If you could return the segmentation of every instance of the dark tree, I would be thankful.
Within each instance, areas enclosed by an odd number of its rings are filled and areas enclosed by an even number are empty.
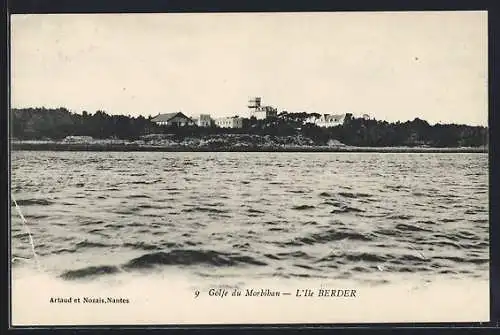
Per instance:
[[[303,112],[293,113],[284,110],[275,118],[259,120],[253,117],[244,121],[242,129],[191,126],[187,127],[160,126],[151,121],[151,115],[147,118],[118,115],[108,115],[105,111],[99,110],[92,114],[86,111],[81,114],[71,113],[65,108],[49,109],[43,107],[37,108],[12,109],[10,123],[12,137],[20,139],[62,139],[69,135],[88,136],[98,139],[107,139],[114,138],[128,140],[133,140],[149,134],[171,134],[177,138],[209,136],[219,134],[240,134],[281,137],[301,135],[310,139],[317,145],[323,145],[333,138],[347,145],[360,146],[373,146],[378,147],[393,146],[475,147],[488,145],[488,128],[484,127],[452,124],[442,124],[430,125],[424,120],[416,118],[412,121],[390,123],[373,119],[354,118],[351,114],[347,114],[342,125],[330,128],[322,128],[304,122],[308,117],[320,115]]]

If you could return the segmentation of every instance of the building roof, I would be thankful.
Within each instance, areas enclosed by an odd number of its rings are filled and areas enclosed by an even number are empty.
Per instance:
[[[180,112],[173,112],[175,113],[170,113],[160,114],[154,117],[151,121],[156,122],[167,122],[173,118],[177,116],[188,119],[190,118]]]

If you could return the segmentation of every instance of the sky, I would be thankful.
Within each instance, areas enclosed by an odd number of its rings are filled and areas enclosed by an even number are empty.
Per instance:
[[[417,117],[432,123],[456,123],[474,125],[488,125],[488,61],[487,12],[404,12],[258,13],[86,14],[11,15],[11,104],[13,108],[34,107],[65,107],[74,112],[105,110],[108,114],[139,115],[147,116],[180,111],[189,116],[204,113],[219,116],[245,115],[249,98],[260,95],[263,104],[274,106],[280,111],[332,114],[352,113],[357,116],[368,114],[373,118],[390,122],[412,120]]]

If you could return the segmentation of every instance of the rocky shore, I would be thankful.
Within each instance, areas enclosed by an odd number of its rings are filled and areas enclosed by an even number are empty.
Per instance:
[[[37,141],[26,141],[12,140],[11,145],[12,150],[73,151],[194,151],[222,151],[245,152],[425,152],[429,153],[438,152],[472,152],[488,152],[488,147],[437,148],[423,147],[355,147],[345,145],[335,140],[331,140],[325,144],[319,144],[304,136],[282,136],[239,134],[227,134],[209,135],[197,138],[193,137],[178,138],[174,135],[154,134],[141,137],[139,140],[130,141],[111,139],[94,139],[86,137],[73,137],[58,141],[51,140]]]

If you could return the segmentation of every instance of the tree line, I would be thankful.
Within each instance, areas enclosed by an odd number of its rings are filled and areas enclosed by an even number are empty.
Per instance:
[[[90,136],[97,139],[111,139],[136,140],[145,135],[154,134],[171,134],[176,138],[207,136],[217,134],[243,134],[282,136],[295,136],[300,135],[310,138],[318,145],[325,145],[331,140],[337,140],[347,145],[380,147],[389,146],[471,147],[486,146],[488,142],[488,127],[451,124],[439,124],[431,125],[424,120],[416,118],[412,121],[391,123],[379,120],[355,118],[348,113],[342,125],[329,128],[322,128],[312,124],[303,124],[305,119],[313,115],[305,112],[291,113],[284,111],[274,118],[265,120],[245,119],[243,129],[191,126],[187,127],[161,126],[142,116],[135,117],[120,115],[110,115],[101,110],[91,113],[84,111],[80,114],[70,112],[65,108],[49,109],[43,108],[34,108],[12,109],[11,118],[11,137],[22,140],[63,139],[68,136]]]

